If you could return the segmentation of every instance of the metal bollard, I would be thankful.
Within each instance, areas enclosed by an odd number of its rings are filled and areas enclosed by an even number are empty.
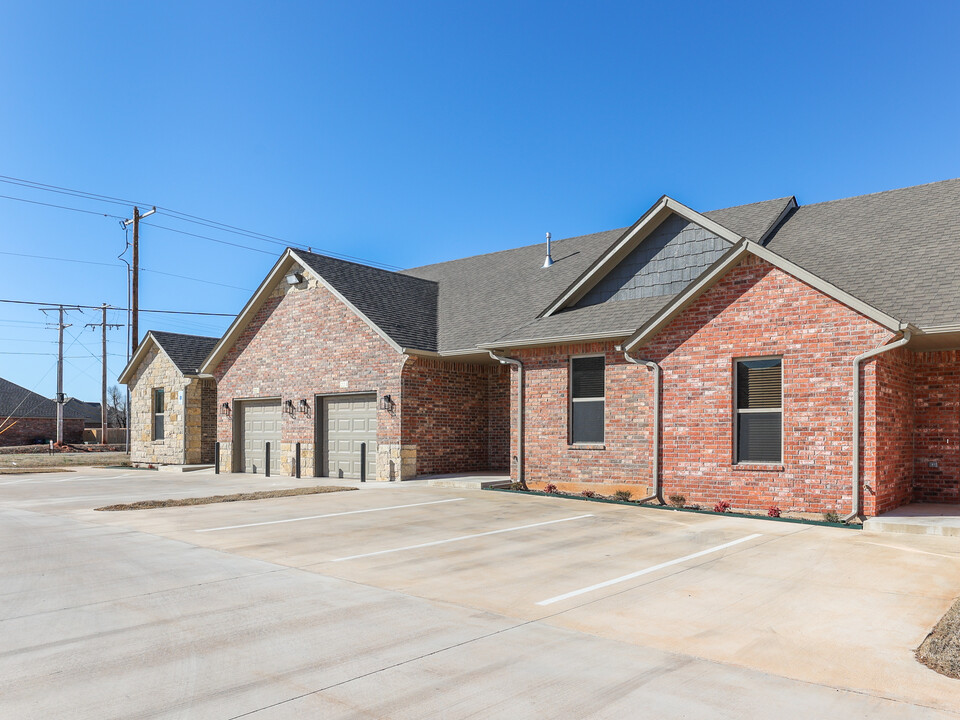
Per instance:
[[[300,442],[297,442],[295,448],[295,477],[299,479],[301,476],[301,446]]]
[[[220,466],[221,446],[220,442],[215,442],[215,474],[220,474]]]
[[[265,442],[265,476],[270,478],[270,442]]]
[[[360,482],[366,482],[366,443],[361,443],[360,448],[360,459],[361,463],[360,474]]]

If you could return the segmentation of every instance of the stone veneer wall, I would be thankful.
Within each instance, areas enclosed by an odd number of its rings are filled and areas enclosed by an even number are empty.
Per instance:
[[[200,461],[190,459],[190,452],[194,447],[199,457],[200,414],[199,407],[192,415],[190,411],[198,401],[199,386],[196,379],[186,378],[166,355],[154,345],[144,358],[129,384],[131,396],[131,462],[135,465],[166,464],[182,464]],[[165,392],[164,440],[152,440],[153,423],[152,390],[161,386]]]

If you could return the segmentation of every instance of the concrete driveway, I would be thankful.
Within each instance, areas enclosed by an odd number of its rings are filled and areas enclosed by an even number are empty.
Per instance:
[[[86,470],[76,473],[0,477],[0,717],[75,718],[318,718],[769,717],[816,717],[834,714],[881,718],[960,717],[960,682],[936,674],[913,660],[913,651],[960,591],[960,549],[956,538],[872,535],[853,531],[480,491],[431,488],[419,483],[365,485],[360,491],[215,505],[115,513],[94,512],[91,508],[116,502],[307,485],[316,481],[228,475]]]

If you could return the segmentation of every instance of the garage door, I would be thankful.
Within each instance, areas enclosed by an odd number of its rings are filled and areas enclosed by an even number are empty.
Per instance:
[[[376,395],[327,397],[323,399],[323,444],[325,451],[323,475],[336,478],[361,479],[361,444],[366,444],[366,478],[373,481],[376,476],[377,432]]]
[[[271,474],[280,471],[280,446],[282,413],[280,399],[272,400],[240,401],[240,428],[241,435],[239,444],[241,455],[240,464],[244,473],[265,473],[266,442],[270,443],[271,456],[270,463]]]

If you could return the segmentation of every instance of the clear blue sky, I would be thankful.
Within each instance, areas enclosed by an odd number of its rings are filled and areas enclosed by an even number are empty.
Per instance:
[[[542,241],[545,230],[558,238],[629,225],[664,192],[701,211],[793,194],[803,204],[960,176],[960,96],[958,92],[960,4],[953,2],[891,3],[599,3],[517,2],[87,3],[9,1],[0,6],[0,174],[155,204],[319,248],[406,267]],[[116,219],[0,199],[0,251],[41,257],[0,256],[0,298],[124,306],[127,274],[117,259],[125,239]],[[149,221],[268,251],[256,252],[144,226],[141,263],[145,268],[245,288],[236,289],[144,272],[141,307],[236,313],[273,263],[281,247],[157,215]],[[55,392],[54,355],[55,347],[37,309],[0,304],[0,375],[49,396]],[[99,395],[99,338],[81,326],[100,316],[71,314],[65,391],[88,400]],[[129,217],[132,209],[0,183],[0,194]],[[209,318],[143,315],[140,327],[219,335],[226,322]],[[125,364],[123,333],[111,332],[111,381]],[[50,257],[108,264],[76,264]]]

